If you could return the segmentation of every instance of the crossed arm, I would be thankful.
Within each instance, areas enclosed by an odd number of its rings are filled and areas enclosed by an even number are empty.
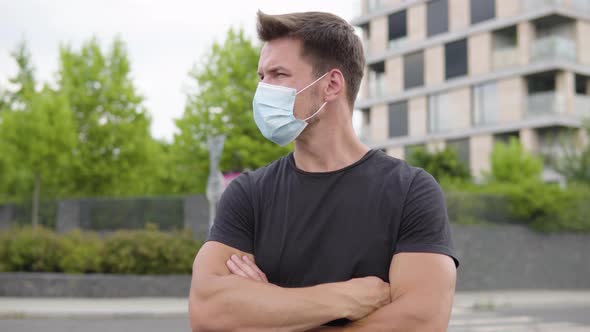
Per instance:
[[[401,253],[394,256],[389,271],[390,285],[372,278],[361,278],[339,283],[331,283],[302,288],[284,288],[268,283],[263,272],[256,267],[253,256],[211,240],[203,246],[195,260],[193,268],[193,276],[189,298],[189,312],[192,331],[413,331],[446,331],[452,306],[456,275],[456,270],[452,259],[445,255],[424,253]],[[322,327],[325,323],[340,318],[347,318],[354,321],[346,327]]]

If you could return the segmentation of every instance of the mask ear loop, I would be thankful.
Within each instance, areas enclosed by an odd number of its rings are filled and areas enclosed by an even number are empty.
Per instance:
[[[317,115],[327,104],[327,102],[324,102],[322,105],[315,113],[303,120],[301,121],[305,121],[305,122],[310,119]]]
[[[329,72],[326,72],[326,73],[311,83],[307,86],[297,92],[296,95],[297,95],[313,85],[325,77]]]

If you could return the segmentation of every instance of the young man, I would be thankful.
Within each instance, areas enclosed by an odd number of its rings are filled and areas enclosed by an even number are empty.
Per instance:
[[[294,141],[294,152],[258,170],[245,173],[233,181],[223,194],[211,234],[195,258],[189,302],[190,320],[193,331],[324,331],[446,331],[452,306],[458,262],[455,257],[443,194],[435,180],[426,172],[364,145],[356,136],[352,124],[352,111],[363,73],[365,62],[361,42],[347,22],[334,15],[316,12],[270,15],[258,12],[258,34],[264,45],[260,55],[258,71],[260,82],[253,100],[253,117],[262,134],[275,143],[284,145]]]

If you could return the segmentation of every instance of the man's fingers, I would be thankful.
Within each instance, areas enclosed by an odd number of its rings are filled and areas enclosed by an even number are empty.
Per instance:
[[[235,263],[243,272],[247,274],[248,277],[254,280],[261,281],[262,281],[262,279],[252,268],[236,255],[232,255],[231,259],[233,263]]]
[[[243,256],[243,260],[256,272],[258,273],[262,280],[268,283],[268,280],[266,276],[258,267],[253,261],[248,258],[248,256]]]
[[[237,266],[232,260],[228,260],[226,263],[226,264],[230,271],[234,274],[239,275],[243,277],[248,278],[248,275]]]

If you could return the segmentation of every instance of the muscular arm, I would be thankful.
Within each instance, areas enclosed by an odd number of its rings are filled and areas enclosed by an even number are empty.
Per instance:
[[[304,288],[283,288],[264,282],[257,281],[232,274],[224,263],[234,254],[240,257],[247,254],[217,242],[209,241],[200,250],[194,262],[191,288],[189,298],[189,312],[192,331],[263,331],[267,330],[280,331],[304,331],[330,321],[348,316],[351,309],[356,304],[353,299],[346,295],[343,290],[343,283],[332,283]],[[253,260],[252,255],[247,255]]]
[[[343,328],[320,328],[311,331],[386,331],[391,332],[402,331],[406,332],[419,331],[446,331],[451,313],[455,287],[456,275],[456,269],[454,263],[450,257],[444,255],[431,253],[398,253],[392,260],[389,273],[390,279],[392,303],[383,307],[364,318],[354,322]]]

